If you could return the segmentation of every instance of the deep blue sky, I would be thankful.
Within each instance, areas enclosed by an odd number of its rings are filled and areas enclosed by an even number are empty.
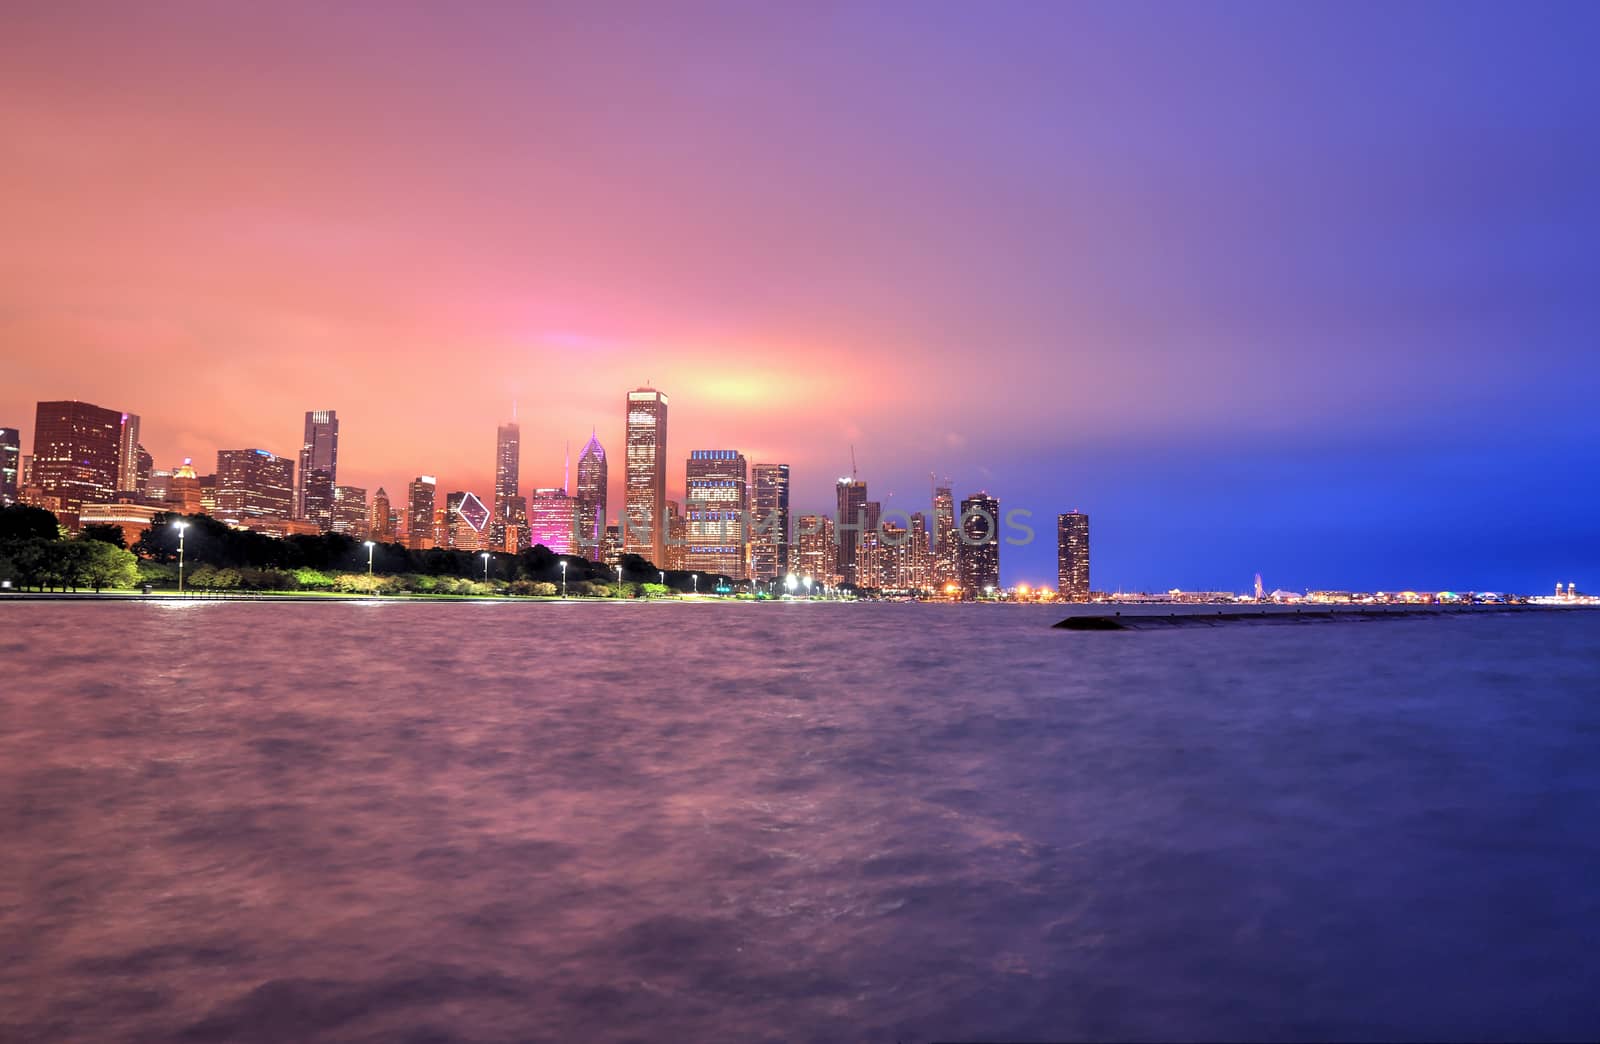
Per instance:
[[[446,489],[488,490],[495,422],[522,403],[525,487],[559,483],[562,447],[596,432],[617,458],[624,390],[649,379],[673,396],[671,487],[691,448],[732,448],[794,465],[799,508],[825,508],[853,447],[874,495],[925,504],[931,471],[1047,517],[1074,506],[1092,513],[1095,586],[1245,588],[1259,569],[1270,586],[1551,589],[1558,579],[1600,590],[1596,329],[1600,329],[1600,4],[1000,3],[502,5],[284,4],[256,9],[176,2],[149,9],[45,3],[14,11],[0,45],[0,210],[0,342],[10,346],[0,422],[28,428],[35,399],[73,396],[140,413],[158,463],[244,445],[294,453],[303,409],[336,408],[342,417],[341,480],[397,491],[416,473],[438,474]],[[1007,582],[1050,580],[1055,550],[1050,539],[1001,555]]]

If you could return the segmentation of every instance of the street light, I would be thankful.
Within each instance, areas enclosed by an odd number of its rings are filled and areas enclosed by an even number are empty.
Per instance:
[[[993,585],[986,585],[984,589],[986,596],[992,599],[995,589]]]
[[[785,585],[791,597],[798,587],[799,583],[798,578],[791,572],[785,576]]]
[[[364,544],[368,551],[369,563],[368,561],[369,571],[369,577],[373,575],[373,558],[375,547],[375,541],[367,540]]]
[[[489,567],[492,556],[490,552],[483,552],[481,555],[484,561],[484,581],[487,585],[489,578]]]
[[[180,521],[173,522],[179,532],[178,593],[183,594],[184,545],[184,532],[188,526],[188,522]]]
[[[623,568],[620,562],[615,565],[617,576],[617,595],[619,598],[623,597],[622,581],[623,572]]]
[[[697,595],[698,591],[698,573],[692,574],[693,593]]]
[[[659,571],[659,576],[661,585],[665,588],[665,575],[664,570]]]
[[[560,561],[560,567],[562,578],[562,597],[564,600],[567,596],[567,581],[566,579],[568,562],[564,559]]]
[[[803,583],[809,598],[813,584],[813,578],[808,575],[803,578]]]

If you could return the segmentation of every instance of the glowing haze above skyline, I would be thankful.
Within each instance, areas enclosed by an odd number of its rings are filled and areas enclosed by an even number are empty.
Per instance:
[[[1092,514],[1095,587],[1244,589],[1258,569],[1270,586],[1546,588],[1558,579],[1600,589],[1596,324],[1600,317],[1600,80],[1592,55],[1600,14],[1593,5],[979,4],[95,5],[26,2],[9,8],[0,48],[0,423],[31,431],[35,401],[70,397],[137,413],[158,467],[242,446],[295,454],[304,410],[339,411],[341,482],[402,494],[413,475],[438,474],[443,489],[490,489],[496,426],[520,404],[523,489],[561,484],[563,444],[576,455],[593,427],[612,459],[612,514],[620,500],[624,393],[646,381],[670,394],[669,491],[678,497],[690,449],[727,448],[794,467],[796,511],[828,509],[853,447],[874,498],[908,511],[927,505],[930,471],[1034,512],[1040,542],[1001,552],[1005,582],[1054,582],[1053,514],[1078,507]]]

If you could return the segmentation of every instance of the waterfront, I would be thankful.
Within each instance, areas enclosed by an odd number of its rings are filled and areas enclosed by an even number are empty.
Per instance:
[[[1583,613],[1419,619],[1367,626],[1083,634],[1051,630],[1052,607],[669,603],[246,603],[157,601],[0,604],[0,802],[7,852],[0,878],[0,1038],[26,1040],[1017,1039],[1593,1038],[1600,1029],[1591,933],[1600,919],[1599,617]]]

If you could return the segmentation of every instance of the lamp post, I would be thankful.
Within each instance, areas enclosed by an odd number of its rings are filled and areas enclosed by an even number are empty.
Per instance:
[[[784,583],[791,598],[799,585],[798,578],[791,572],[786,575]]]
[[[560,563],[560,567],[562,579],[562,597],[564,600],[567,596],[567,580],[566,580],[568,564],[564,558]]]
[[[491,559],[491,553],[486,551],[481,553],[484,563],[484,581],[487,585],[489,578],[489,567]]]
[[[663,569],[659,573],[659,577],[661,585],[665,588],[665,574]]]
[[[623,579],[623,567],[619,561],[615,567],[617,578],[617,597],[623,597],[623,591],[622,587]]]
[[[373,576],[373,558],[376,545],[374,541],[369,540],[364,543],[368,551],[368,567],[369,577]]]
[[[180,521],[173,522],[179,532],[178,592],[181,597],[183,590],[184,548],[184,532],[188,526],[188,522]]]
[[[808,599],[810,596],[813,584],[813,579],[808,574],[803,580]]]
[[[698,573],[692,574],[693,593],[697,595],[698,591]]]

